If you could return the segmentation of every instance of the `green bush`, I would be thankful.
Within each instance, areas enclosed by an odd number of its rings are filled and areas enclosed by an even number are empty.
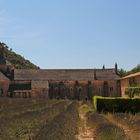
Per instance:
[[[128,98],[119,98],[103,97],[95,96],[94,99],[94,105],[95,111],[100,112],[125,112],[123,113],[128,112],[135,113],[140,112],[140,98],[132,98],[134,99]]]
[[[126,95],[131,98],[133,98],[135,95],[138,96],[140,95],[140,88],[138,87],[132,87],[128,88],[125,92],[125,96]]]

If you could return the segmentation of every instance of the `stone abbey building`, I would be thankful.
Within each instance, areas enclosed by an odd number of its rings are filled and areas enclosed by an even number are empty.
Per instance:
[[[0,47],[0,95],[2,96],[19,97],[29,98],[33,97],[50,98],[59,98],[66,99],[64,98],[73,99],[92,99],[92,97],[96,95],[105,96],[121,96],[121,89],[120,78],[117,74],[117,65],[115,65],[115,68],[107,69],[104,68],[100,69],[16,69],[5,59],[3,51],[4,51],[4,49],[1,44]]]

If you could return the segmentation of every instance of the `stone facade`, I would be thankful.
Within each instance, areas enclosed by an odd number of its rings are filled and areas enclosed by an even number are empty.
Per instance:
[[[113,80],[106,81],[99,80],[85,81],[87,80],[77,81],[70,81],[66,80],[68,81],[49,81],[49,98],[58,98],[79,99],[92,99],[94,95],[103,96],[108,96],[112,97],[116,96],[120,96],[120,90],[119,92],[120,87],[121,86],[117,84],[117,81]],[[106,82],[108,85],[108,91],[106,95],[104,93],[104,83]]]
[[[19,70],[15,69],[14,72],[13,80],[19,83],[24,81],[28,81],[32,87],[28,90],[32,90],[31,97],[38,97],[49,98],[53,99],[54,98],[59,98],[63,99],[67,98],[70,99],[79,99],[77,100],[86,99],[92,99],[92,97],[96,95],[105,96],[109,96],[113,97],[116,96],[120,96],[120,86],[119,77],[116,73],[116,69],[55,69],[49,70],[45,69],[35,70],[30,69],[26,70]],[[105,88],[107,88],[106,92]],[[27,87],[26,85],[25,88]]]
[[[129,88],[132,86],[135,88],[135,87],[139,87],[140,89],[140,72],[134,74],[132,74],[128,76],[121,78],[121,92],[123,97],[128,96],[126,95],[125,94],[125,93],[128,89]],[[134,86],[133,84],[134,82]]]
[[[8,78],[5,76],[3,76],[5,75],[0,72],[0,97],[3,96],[7,96],[7,94],[9,87],[10,82]]]
[[[71,69],[67,70],[31,70],[33,69],[27,70],[19,70],[15,69],[13,72],[13,75],[11,74],[13,78],[10,83],[9,89],[8,96],[12,97],[37,98],[57,98],[66,99],[64,98],[73,99],[79,99],[77,100],[86,99],[92,99],[94,95],[105,96],[114,97],[119,96],[121,95],[120,90],[120,85],[119,76],[116,74],[115,69],[89,69],[75,70]]]
[[[31,81],[31,83],[32,95],[30,96],[34,97],[43,98],[48,98],[49,86],[48,81]]]

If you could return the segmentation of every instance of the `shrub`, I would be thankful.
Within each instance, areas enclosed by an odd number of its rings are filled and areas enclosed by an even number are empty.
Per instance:
[[[135,130],[139,129],[140,131],[140,113],[135,114],[135,115],[128,113],[114,113],[113,116],[114,120],[123,124],[124,125],[130,126],[129,127],[130,129],[134,129]]]
[[[126,95],[131,98],[133,98],[135,95],[138,96],[140,95],[140,88],[138,87],[132,87],[128,88],[125,92],[125,96]]]
[[[87,120],[88,125],[95,128],[97,126],[103,123],[108,122],[108,120],[102,115],[91,111],[86,114]]]
[[[95,138],[93,139],[98,140],[123,140],[127,139],[127,138],[123,129],[111,123],[104,123],[98,126],[97,127],[95,133]]]
[[[23,140],[28,139],[32,137],[37,134],[40,129],[45,125],[54,119],[54,117],[55,117],[66,110],[70,102],[68,101],[49,100],[45,100],[41,99],[42,100],[35,99],[31,100],[13,99],[5,99],[4,101],[0,100],[2,107],[0,110],[0,131],[1,129],[0,136],[0,140]]]
[[[105,97],[101,97],[95,96],[94,99],[94,105],[95,111],[100,112],[124,112],[122,113],[127,112],[135,113],[140,112],[140,99],[138,98],[130,99],[132,98],[117,98]]]
[[[51,122],[44,126],[44,128],[40,130],[38,134],[32,139],[36,140],[57,140],[55,139],[60,140],[74,140],[75,138],[75,136],[78,132],[78,125],[79,117],[78,110],[79,106],[78,102],[74,102],[72,103],[68,106],[67,110],[63,112],[54,118]]]

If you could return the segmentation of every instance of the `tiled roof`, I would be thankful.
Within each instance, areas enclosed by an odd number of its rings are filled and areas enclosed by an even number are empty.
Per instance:
[[[97,70],[93,69],[43,69],[39,70],[29,69],[23,70],[25,69],[15,69],[14,72],[14,80],[95,80],[95,70],[96,72],[96,76],[97,80],[115,80],[119,79],[119,76],[115,74],[115,69],[95,69]]]
[[[136,72],[138,73],[131,74],[125,77],[124,77],[120,79],[125,79],[137,76],[140,76],[140,72]]]

